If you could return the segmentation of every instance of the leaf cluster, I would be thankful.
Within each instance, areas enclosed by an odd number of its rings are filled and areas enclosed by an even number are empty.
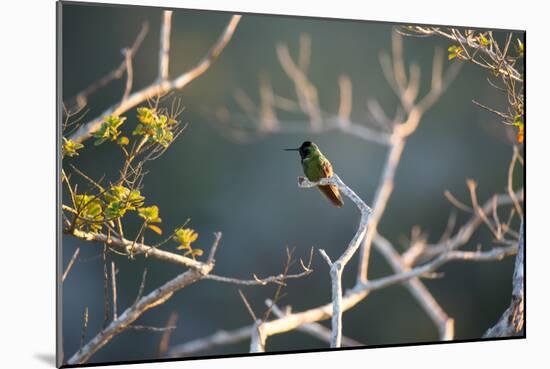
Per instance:
[[[198,239],[199,234],[192,229],[188,228],[180,228],[175,231],[173,239],[180,244],[177,247],[178,250],[185,250],[184,257],[189,255],[194,259],[204,254],[202,249],[192,248],[191,244]]]

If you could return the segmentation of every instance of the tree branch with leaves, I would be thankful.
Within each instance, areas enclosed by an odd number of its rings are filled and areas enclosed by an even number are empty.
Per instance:
[[[104,328],[88,341],[84,341],[88,328],[88,307],[85,314],[80,349],[67,360],[67,364],[84,364],[102,347],[110,342],[113,337],[128,329],[143,329],[162,332],[175,327],[161,328],[140,326],[133,323],[146,311],[163,304],[175,293],[200,280],[208,280],[235,285],[262,286],[270,284],[283,285],[289,280],[305,277],[311,273],[311,255],[308,263],[301,262],[302,270],[294,274],[287,268],[280,274],[261,278],[252,273],[253,279],[240,279],[211,273],[215,266],[215,256],[222,234],[215,231],[213,242],[206,260],[202,259],[204,250],[193,246],[200,235],[185,223],[173,230],[166,238],[154,244],[145,241],[154,235],[163,236],[161,212],[157,205],[148,203],[143,181],[147,173],[146,166],[163,155],[183,132],[186,126],[181,124],[179,117],[183,110],[179,99],[174,99],[170,106],[165,106],[165,93],[181,89],[207,71],[231,40],[241,18],[238,14],[232,16],[225,29],[207,54],[195,67],[173,79],[169,80],[170,40],[172,11],[164,11],[162,17],[158,79],[145,88],[132,93],[133,79],[133,56],[148,32],[146,23],[132,46],[124,50],[125,61],[117,69],[79,93],[72,104],[64,105],[62,153],[64,167],[61,171],[61,182],[66,192],[61,209],[63,220],[62,228],[64,233],[89,245],[103,245],[104,277],[105,292],[104,301],[106,314]],[[146,268],[135,301],[119,315],[117,311],[116,265],[111,263],[111,279],[106,264],[106,252],[127,258],[128,263],[139,257],[154,258],[160,261],[178,265],[185,269],[182,273],[145,294]],[[112,178],[102,177],[96,180],[76,167],[79,152],[86,149],[84,141],[93,137],[93,146],[116,145],[122,157],[122,165]],[[118,78],[126,71],[127,80],[121,101],[114,105],[97,118],[83,123],[88,96],[98,91],[114,79]],[[78,247],[60,279],[61,284],[70,272],[75,273],[74,263],[80,252]],[[136,222],[140,225],[137,233],[130,237],[125,225]],[[123,114],[136,106],[136,121]],[[176,242],[175,251],[162,249],[169,241]],[[108,323],[108,307],[113,304],[113,319]],[[74,176],[84,182],[84,186],[75,183]],[[109,282],[112,293],[108,293]]]

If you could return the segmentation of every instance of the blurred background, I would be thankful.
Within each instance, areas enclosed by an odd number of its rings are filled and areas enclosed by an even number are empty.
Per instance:
[[[218,107],[224,106],[230,111],[239,111],[231,95],[239,87],[257,102],[260,73],[268,73],[276,91],[283,96],[294,97],[294,88],[279,65],[275,51],[276,42],[287,42],[293,56],[297,55],[299,34],[308,34],[313,42],[309,76],[318,88],[321,107],[327,111],[338,111],[338,77],[345,73],[353,80],[353,121],[366,122],[366,98],[376,98],[392,117],[397,101],[381,72],[378,54],[391,51],[392,24],[382,23],[258,15],[244,15],[230,43],[212,67],[202,76],[174,95],[186,106],[180,120],[190,124],[164,156],[151,163],[144,182],[146,205],[158,204],[165,234],[190,219],[188,226],[200,232],[195,246],[208,251],[215,231],[223,232],[214,273],[248,280],[254,273],[260,277],[281,273],[286,259],[285,247],[295,248],[294,257],[308,259],[310,247],[324,248],[330,256],[339,255],[354,234],[358,223],[358,212],[349,200],[341,210],[334,207],[316,191],[299,189],[295,179],[302,171],[297,153],[282,152],[284,147],[297,147],[305,140],[314,140],[331,161],[337,174],[367,202],[371,204],[385,158],[386,148],[336,131],[320,134],[271,134],[243,143],[230,139],[221,123],[211,118]],[[478,197],[482,203],[494,193],[505,191],[512,144],[508,130],[496,116],[472,104],[472,98],[497,109],[506,105],[505,97],[486,82],[487,72],[467,63],[449,89],[423,119],[417,131],[408,140],[396,177],[395,188],[378,230],[404,252],[412,227],[418,225],[428,232],[430,242],[436,242],[444,230],[452,207],[442,194],[445,189],[469,204],[466,178],[478,181]],[[144,21],[149,22],[149,32],[134,59],[134,92],[156,79],[162,9],[64,4],[62,19],[62,100],[68,99],[119,65],[122,60],[121,49],[132,44]],[[446,264],[441,270],[445,277],[424,282],[450,317],[454,318],[456,339],[478,339],[500,316],[509,303],[514,257],[499,262]],[[203,280],[177,293],[166,303],[145,313],[135,324],[163,327],[173,311],[178,313],[177,329],[172,333],[172,345],[208,335],[220,329],[231,330],[252,323],[235,285]],[[437,328],[402,285],[374,292],[344,315],[344,334],[367,345],[378,345],[438,341]],[[85,343],[101,329],[104,317],[102,245],[81,242],[64,235],[62,248],[65,267],[77,247],[81,247],[79,258],[63,286],[63,331],[65,360],[79,349],[84,308],[89,307],[89,324]],[[194,66],[212,46],[230,19],[231,14],[175,9],[172,21],[170,72],[171,78]],[[144,267],[148,270],[146,293],[182,272],[181,267],[141,257],[132,261],[123,256],[108,254],[118,267],[118,313],[135,301]],[[299,311],[329,302],[331,295],[328,267],[315,251],[312,267],[315,273],[289,283],[279,304]],[[161,333],[127,329],[93,356],[91,362],[155,359]],[[94,178],[115,178],[122,160],[118,146],[106,144],[96,148],[88,141],[78,157],[64,160],[66,170],[70,162]],[[403,40],[406,60],[418,62],[422,70],[421,94],[429,88],[434,47],[446,50],[450,43],[439,38],[407,38]],[[298,331],[269,337],[267,351],[325,348],[329,345]],[[125,76],[89,98],[87,118],[91,119],[122,98]],[[242,288],[258,316],[265,311],[264,299],[272,297],[277,285]],[[491,232],[481,227],[464,249],[492,248]],[[369,278],[385,276],[392,271],[380,255],[372,251]],[[248,352],[248,341],[204,352],[201,356]],[[344,273],[344,287],[354,286],[357,262],[355,256]],[[130,110],[126,126],[136,125],[135,110]],[[140,223],[126,225],[128,235],[135,235]],[[162,238],[150,233],[145,241],[155,243]],[[523,183],[522,171],[516,170],[515,183]],[[467,220],[467,214],[458,213],[458,225]],[[168,243],[163,248],[175,252],[176,243]]]

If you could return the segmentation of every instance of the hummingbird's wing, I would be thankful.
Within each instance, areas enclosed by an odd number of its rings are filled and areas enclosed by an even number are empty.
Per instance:
[[[323,172],[324,175],[322,176],[325,178],[332,177],[333,173],[333,169],[331,164],[326,158],[322,157],[320,159],[321,168]]]
[[[320,191],[337,207],[342,207],[344,203],[342,198],[336,185],[328,185],[326,186],[319,186]],[[332,177],[333,173],[333,169],[331,164],[326,158],[322,157],[320,161],[320,164],[323,175],[322,177]]]

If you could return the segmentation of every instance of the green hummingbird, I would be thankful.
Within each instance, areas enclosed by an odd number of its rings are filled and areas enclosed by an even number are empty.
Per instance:
[[[333,176],[333,169],[331,164],[327,158],[323,155],[318,147],[315,143],[305,140],[299,148],[287,149],[283,149],[286,151],[298,151],[301,158],[301,162],[305,176],[312,182],[317,182],[322,178],[328,178]],[[337,207],[342,207],[344,203],[340,194],[337,186],[333,185],[325,185],[323,186],[318,186],[319,190]]]

